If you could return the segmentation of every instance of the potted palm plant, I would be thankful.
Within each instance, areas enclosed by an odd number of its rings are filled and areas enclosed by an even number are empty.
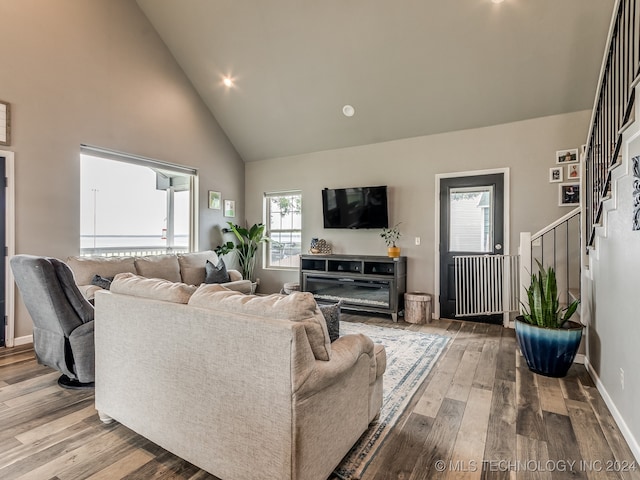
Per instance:
[[[391,228],[384,228],[380,234],[380,235],[384,240],[388,248],[388,256],[392,258],[396,258],[400,257],[400,248],[396,246],[396,243],[399,239],[401,235],[399,228],[400,222]]]
[[[583,328],[581,324],[568,320],[576,312],[579,301],[575,301],[563,309],[559,302],[555,272],[552,267],[544,268],[540,262],[536,260],[540,272],[531,274],[531,284],[527,290],[527,304],[523,303],[523,315],[516,317],[515,327],[518,344],[530,370],[539,374],[552,377],[564,377],[567,373],[574,360],[580,344]]]
[[[215,248],[215,252],[220,255],[224,255],[232,252],[236,253],[240,269],[244,279],[249,279],[253,284],[254,280],[254,273],[257,253],[259,245],[271,241],[268,237],[264,235],[265,229],[265,225],[261,223],[252,225],[250,228],[245,228],[228,221],[229,229],[235,235],[237,242],[229,241]]]

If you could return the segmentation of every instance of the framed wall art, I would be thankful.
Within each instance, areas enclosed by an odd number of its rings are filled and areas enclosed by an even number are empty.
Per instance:
[[[576,183],[563,183],[559,185],[559,206],[579,206],[580,202],[580,185],[577,181]]]
[[[208,208],[211,209],[219,210],[223,207],[222,206],[221,192],[212,191],[208,191]]]
[[[235,217],[235,201],[231,200],[225,200],[224,203],[224,216],[227,217]]]
[[[556,151],[556,164],[564,164],[578,162],[579,158],[578,157],[578,149],[568,149],[564,150]]]
[[[576,180],[580,178],[581,174],[581,167],[579,163],[577,163],[573,164],[567,165],[567,180]]]
[[[554,167],[550,168],[549,177],[549,182],[554,183],[563,181],[563,167],[561,166],[559,167]]]
[[[10,137],[11,132],[10,109],[10,104],[2,101],[0,101],[0,146],[9,146],[11,138]]]

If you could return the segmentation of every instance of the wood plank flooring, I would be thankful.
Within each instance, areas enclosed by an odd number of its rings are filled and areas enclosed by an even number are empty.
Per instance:
[[[632,454],[601,397],[583,366],[574,365],[565,379],[552,379],[530,373],[517,350],[514,332],[499,326],[437,319],[428,325],[395,324],[382,317],[370,317],[343,313],[342,319],[449,336],[452,341],[371,463],[361,480],[488,479],[640,479],[640,473]],[[198,480],[216,478],[166,451],[117,423],[107,426],[100,422],[93,407],[93,392],[62,390],[56,383],[59,373],[37,364],[29,345],[11,349],[0,349],[0,479],[41,480],[187,479]]]

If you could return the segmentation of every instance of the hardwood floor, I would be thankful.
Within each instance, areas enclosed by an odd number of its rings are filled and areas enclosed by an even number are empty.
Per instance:
[[[425,325],[394,324],[386,319],[344,314],[343,320],[354,321],[447,335],[452,341],[364,474],[363,480],[478,479],[640,479],[633,456],[584,367],[575,364],[565,379],[552,379],[531,373],[518,353],[513,330],[493,325],[441,320]],[[58,373],[37,364],[29,346],[0,350],[0,479],[68,480],[159,479],[211,479],[215,477],[176,457],[117,423],[107,426],[100,422],[93,407],[93,392],[62,390],[56,383]]]

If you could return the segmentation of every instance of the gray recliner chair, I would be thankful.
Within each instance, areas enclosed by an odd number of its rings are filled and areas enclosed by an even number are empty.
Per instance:
[[[72,271],[63,261],[53,258],[24,255],[15,255],[10,261],[15,280],[34,325],[33,334],[34,349],[38,363],[57,369],[62,374],[57,383],[64,388],[93,388],[95,365],[94,340],[94,308],[82,295],[75,283]]]

